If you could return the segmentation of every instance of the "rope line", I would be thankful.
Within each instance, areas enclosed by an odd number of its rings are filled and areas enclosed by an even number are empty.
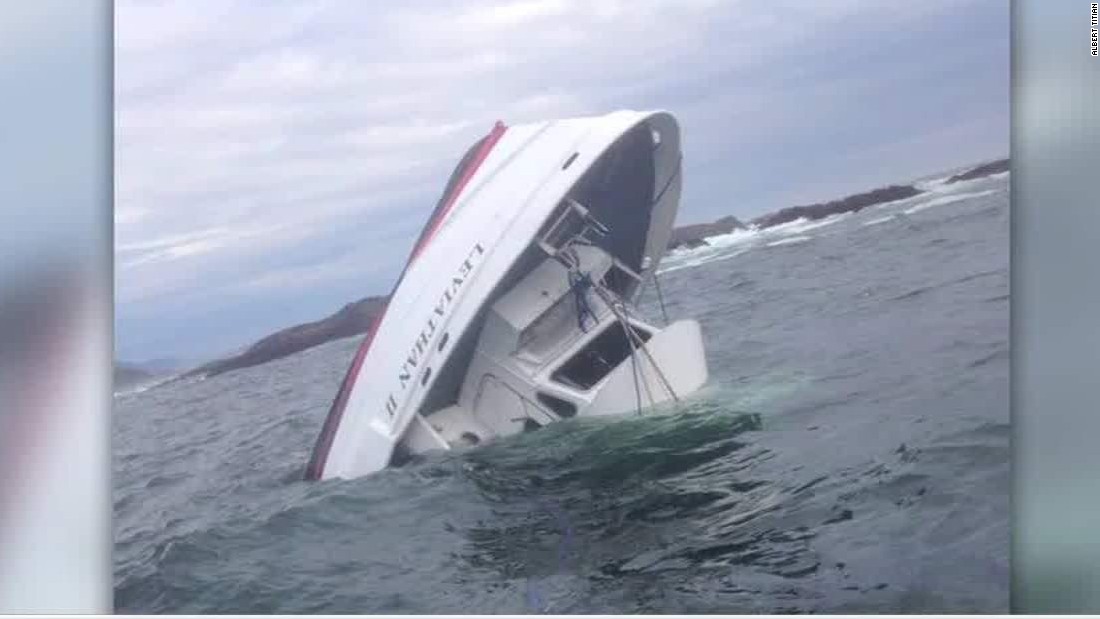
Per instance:
[[[588,273],[581,273],[576,270],[569,270],[570,288],[573,294],[574,300],[574,304],[577,317],[578,325],[582,332],[587,333],[587,328],[585,324],[585,318],[590,317],[597,322],[599,320],[589,304],[587,291],[595,286]]]
[[[627,332],[628,338],[632,340],[633,350],[641,349],[652,366],[665,389],[674,401],[679,402],[679,398],[661,368],[636,332],[631,328],[627,328]],[[624,305],[620,303],[617,309],[613,304],[612,309],[621,324],[625,325],[629,324],[628,319]],[[655,402],[647,380],[643,380],[642,383],[646,390],[651,404]]]
[[[662,292],[660,286],[658,274],[655,268],[653,274],[653,280],[663,319],[666,327],[669,323],[669,320]]]
[[[650,352],[644,345],[637,333],[630,327],[624,304],[614,298],[611,292],[606,290],[602,285],[593,284],[592,288],[616,316],[617,320],[623,325],[628,339],[632,346],[632,356],[639,347],[649,360],[662,384],[674,401],[679,402],[678,397],[664,373]],[[648,381],[642,380],[643,385],[648,389]],[[652,394],[649,401],[653,402]]]
[[[636,411],[639,416],[642,415],[641,392],[640,392],[638,371],[636,351],[632,340],[627,333],[627,341],[629,342],[631,349],[630,358],[631,356],[632,373],[634,384],[634,389],[636,397]],[[650,402],[652,403],[652,397],[650,394]]]

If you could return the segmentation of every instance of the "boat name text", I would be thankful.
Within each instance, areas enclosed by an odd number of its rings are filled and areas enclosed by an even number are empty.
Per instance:
[[[417,369],[422,369],[425,353],[430,351],[430,346],[438,328],[453,305],[458,293],[469,278],[484,250],[480,243],[476,243],[459,267],[457,272],[440,295],[432,313],[426,321],[398,373],[400,391],[404,391],[412,380]],[[398,407],[398,402],[395,392],[390,392],[385,404],[388,417],[392,422]]]

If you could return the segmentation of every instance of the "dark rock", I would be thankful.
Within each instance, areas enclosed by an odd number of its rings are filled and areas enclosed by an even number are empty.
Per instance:
[[[919,195],[922,191],[910,185],[892,185],[867,192],[853,195],[834,201],[803,206],[788,207],[752,220],[754,225],[762,229],[801,219],[815,220],[842,213],[855,212],[873,205],[899,200]]]
[[[701,247],[706,247],[711,245],[704,239],[700,238],[701,239],[689,239],[674,247],[684,247],[690,249],[695,249]]]
[[[849,509],[841,509],[828,519],[823,522],[824,525],[833,524],[853,519],[853,512]]]
[[[738,229],[746,229],[745,225],[735,217],[727,216],[710,223],[696,224],[681,226],[674,229],[671,236],[668,247],[669,250],[685,247],[690,249],[710,245],[705,240],[705,238],[729,233]]]
[[[365,333],[381,313],[387,297],[368,297],[346,305],[336,313],[320,320],[287,328],[261,339],[238,355],[214,361],[187,372],[184,377],[199,375],[212,376],[233,370],[254,366],[287,356],[330,341]]]
[[[953,176],[946,181],[947,184],[976,179],[1008,171],[1010,170],[1010,159],[1002,159],[974,168],[962,173]]]

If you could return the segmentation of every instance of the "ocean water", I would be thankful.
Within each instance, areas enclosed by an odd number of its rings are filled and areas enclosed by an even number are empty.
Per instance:
[[[1009,345],[1009,178],[1003,175],[954,185],[925,181],[929,194],[843,216],[712,238],[712,246],[670,255],[662,265],[661,287],[670,317],[696,317],[703,325],[711,371],[709,386],[677,407],[613,419],[569,421],[471,451],[433,455],[422,462],[356,480],[310,483],[300,479],[314,439],[359,340],[340,340],[275,362],[203,380],[170,383],[116,398],[114,427],[115,597],[120,612],[269,613],[458,613],[1007,612],[1009,600],[1010,484]],[[642,304],[646,313],[657,315],[652,288]]]

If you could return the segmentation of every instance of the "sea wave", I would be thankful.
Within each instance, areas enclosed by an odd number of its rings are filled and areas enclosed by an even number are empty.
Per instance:
[[[802,614],[1004,612],[1009,608],[1011,451],[1010,446],[1007,188],[995,195],[907,220],[901,208],[857,213],[845,223],[808,232],[742,231],[710,240],[711,246],[669,256],[668,266],[686,269],[661,280],[662,296],[646,294],[642,315],[697,319],[706,338],[708,386],[664,408],[605,418],[576,418],[465,451],[438,452],[368,477],[312,483],[302,480],[305,463],[360,339],[348,337],[264,364],[199,380],[193,377],[114,402],[114,601],[118,613],[643,614],[751,612]],[[867,232],[857,224],[889,215],[899,223]],[[814,241],[769,251],[766,244],[812,235]],[[1003,181],[953,192],[968,193],[1003,185]],[[916,204],[950,196],[926,194]]]
[[[794,236],[777,240],[766,244],[767,247],[773,247],[792,244],[800,244],[812,240],[813,237],[809,236]]]
[[[166,376],[158,377],[155,379],[116,390],[112,393],[114,398],[119,398],[143,393],[149,390],[160,386],[179,378],[182,374],[174,374]]]
[[[865,227],[872,226],[888,222],[896,218],[893,214],[888,216],[875,218],[862,223],[861,225]]]
[[[735,251],[727,253],[721,253],[711,254],[668,266],[659,270],[658,273],[662,275],[673,272],[689,268],[693,268],[719,261],[733,259],[746,253],[752,248],[746,248],[739,251]]]
[[[993,194],[998,192],[998,189],[989,190],[950,195],[939,197],[917,205],[905,210],[904,213],[910,215],[930,208],[947,205]]]

